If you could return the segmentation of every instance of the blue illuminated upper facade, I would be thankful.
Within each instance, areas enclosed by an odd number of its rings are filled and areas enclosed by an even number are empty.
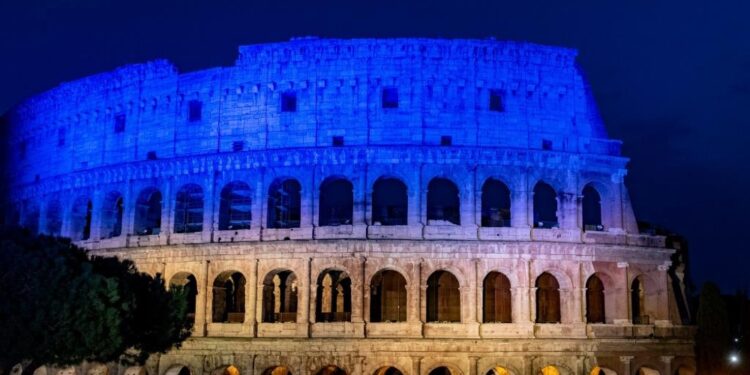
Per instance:
[[[595,183],[601,196],[604,232],[638,233],[623,180],[627,159],[620,156],[620,141],[609,139],[585,79],[575,62],[576,50],[525,43],[484,40],[394,39],[359,39],[351,40],[300,38],[281,43],[241,46],[235,65],[181,74],[169,61],[159,60],[125,67],[64,84],[22,102],[6,114],[11,133],[8,146],[12,168],[7,169],[17,218],[38,217],[43,232],[49,204],[59,205],[63,223],[88,199],[92,229],[98,226],[106,195],[113,190],[125,198],[123,234],[135,234],[136,199],[149,185],[163,193],[163,231],[173,226],[178,191],[187,183],[198,185],[206,202],[203,232],[218,230],[220,189],[234,180],[244,180],[252,191],[254,220],[259,230],[266,226],[268,191],[279,178],[295,177],[301,185],[301,229],[318,227],[318,195],[321,182],[334,175],[347,176],[353,182],[354,226],[373,226],[371,199],[376,179],[391,176],[403,180],[409,191],[409,225],[429,226],[426,190],[433,177],[452,178],[460,194],[461,235],[439,228],[437,237],[461,239],[475,237],[482,220],[478,202],[484,181],[491,177],[502,180],[512,193],[513,228],[535,227],[531,201],[535,185],[543,180],[557,192],[559,228],[576,232],[584,229],[580,199],[585,185]],[[389,238],[426,236],[423,230],[392,234]],[[507,238],[531,238],[527,235],[514,234]],[[287,234],[265,238],[290,238]]]

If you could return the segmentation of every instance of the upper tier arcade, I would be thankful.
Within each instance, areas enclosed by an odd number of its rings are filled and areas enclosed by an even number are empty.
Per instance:
[[[477,40],[390,39],[337,40],[304,38],[282,43],[241,46],[236,65],[180,74],[170,62],[162,60],[124,67],[64,84],[27,100],[6,114],[12,127],[9,151],[15,169],[9,179],[23,185],[46,178],[109,165],[186,156],[270,149],[342,146],[411,145],[448,145],[559,151],[580,154],[619,155],[620,142],[609,139],[599,117],[589,89],[574,61],[575,50],[524,43]]]
[[[235,66],[181,74],[166,60],[128,66],[65,84],[23,102],[6,114],[8,141],[11,220],[45,232],[65,235],[77,240],[102,241],[108,247],[189,242],[340,238],[471,239],[565,241],[569,242],[604,241],[621,244],[641,244],[638,231],[624,182],[627,159],[620,155],[620,142],[608,138],[583,75],[575,64],[574,50],[523,43],[476,40],[390,39],[328,40],[305,38],[283,43],[242,46]],[[145,240],[150,234],[158,237],[155,242]],[[394,193],[403,201],[391,202]],[[388,190],[400,185],[398,194]]]

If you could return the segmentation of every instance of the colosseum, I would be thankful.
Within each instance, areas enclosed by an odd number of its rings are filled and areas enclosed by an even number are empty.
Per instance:
[[[338,40],[299,37],[288,42],[241,46],[235,65],[182,73],[164,59],[125,67],[60,85],[19,104],[4,115],[9,128],[11,209],[7,218],[39,232],[65,236],[96,254],[130,258],[143,271],[189,289],[193,335],[181,349],[153,357],[141,368],[89,363],[67,369],[39,368],[38,374],[259,375],[451,375],[694,374],[693,330],[680,315],[681,280],[671,271],[674,252],[662,236],[640,233],[624,181],[629,160],[621,154],[621,141],[609,138],[573,49],[488,40],[388,39]]]

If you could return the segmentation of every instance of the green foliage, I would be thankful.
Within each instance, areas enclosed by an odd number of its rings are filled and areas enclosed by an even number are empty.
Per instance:
[[[0,371],[25,360],[36,363],[63,366],[88,361],[106,362],[120,360],[141,364],[153,353],[164,352],[181,344],[190,334],[185,292],[178,288],[166,291],[163,279],[139,273],[132,262],[115,258],[89,257],[87,253],[71,244],[69,240],[44,236],[34,236],[23,230],[5,230],[0,235],[0,333]]]
[[[730,332],[726,305],[717,286],[711,282],[704,284],[700,296],[697,317],[698,330],[696,336],[696,349],[697,373],[702,374],[722,374],[727,373],[726,364],[730,339]]]

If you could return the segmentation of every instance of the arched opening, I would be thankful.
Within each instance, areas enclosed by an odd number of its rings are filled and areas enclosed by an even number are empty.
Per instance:
[[[240,375],[240,371],[237,367],[233,365],[229,365],[229,366],[217,368],[211,372],[211,375]]]
[[[434,369],[429,372],[429,375],[453,375],[452,371],[447,367],[443,366],[441,366]]]
[[[382,225],[386,226],[393,225],[407,225],[408,202],[407,187],[403,182],[395,178],[380,178],[374,183],[372,197],[372,221],[373,225]]]
[[[220,274],[215,280],[213,284],[213,308],[212,321],[216,323],[240,323],[244,322],[245,308],[245,299],[246,279],[241,273],[233,271],[228,271]]]
[[[93,208],[91,200],[87,197],[80,197],[76,199],[72,208],[71,221],[71,231],[70,236],[73,241],[87,240],[90,238],[91,230],[92,208]]]
[[[660,372],[657,370],[652,368],[646,367],[642,367],[638,369],[637,374],[638,375],[660,375]]]
[[[481,225],[484,227],[510,227],[511,209],[510,191],[504,183],[495,179],[488,179],[484,184],[482,188],[482,210]]]
[[[537,312],[536,323],[560,323],[561,321],[559,284],[556,278],[550,274],[545,272],[536,279],[536,302]]]
[[[346,322],[351,321],[351,279],[347,273],[339,270],[326,270],[319,275],[317,282],[316,315],[316,322]]]
[[[510,375],[510,373],[507,369],[503,367],[498,366],[489,370],[486,374],[487,375]]]
[[[177,365],[170,368],[163,374],[166,375],[191,375],[191,373],[190,369],[186,366]]]
[[[335,178],[325,180],[320,186],[319,211],[319,218],[318,222],[319,226],[328,226],[351,225],[353,212],[353,186],[351,182],[345,179]]]
[[[22,226],[29,230],[32,234],[38,234],[39,228],[40,210],[38,204],[31,202],[26,202],[24,205],[24,214]]]
[[[633,324],[649,324],[649,317],[645,313],[645,308],[644,304],[645,298],[645,291],[642,277],[638,276],[633,281],[631,285],[631,315]]]
[[[373,375],[404,375],[401,371],[394,367],[381,367],[375,371]]]
[[[123,208],[123,199],[121,194],[116,191],[111,191],[105,197],[103,203],[100,235],[102,239],[112,238],[120,236],[122,232]]]
[[[486,276],[483,283],[483,323],[511,323],[512,319],[511,304],[511,288],[509,279],[504,274],[492,271]]]
[[[196,300],[198,292],[197,283],[196,279],[192,274],[185,272],[180,272],[173,276],[170,281],[170,287],[179,287],[184,288],[187,301],[187,317],[189,321],[194,322],[196,309]]]
[[[582,205],[582,219],[583,229],[586,231],[602,231],[604,228],[602,224],[601,203],[600,194],[590,183],[583,188]]]
[[[264,323],[287,322],[296,322],[297,318],[298,290],[298,283],[296,275],[293,272],[286,270],[270,272],[264,279],[263,285],[262,308],[262,319]]]
[[[188,233],[201,232],[203,228],[203,209],[204,205],[203,192],[202,188],[196,184],[187,184],[180,188],[176,195],[174,223],[174,233]]]
[[[427,322],[460,322],[461,318],[460,294],[458,281],[452,273],[440,270],[433,273],[428,279],[427,284]]]
[[[342,369],[336,366],[332,365],[328,365],[320,369],[316,374],[317,375],[347,375],[346,372]]]
[[[593,274],[587,281],[586,286],[586,317],[588,323],[605,323],[605,303],[604,286],[600,278]]]
[[[60,236],[62,228],[62,207],[59,200],[53,200],[48,203],[46,215],[46,233],[53,236]]]
[[[557,367],[553,366],[549,365],[551,366],[547,366],[541,369],[538,374],[541,375],[560,375],[560,373]]]
[[[370,313],[370,322],[405,322],[407,317],[407,299],[406,280],[399,272],[391,270],[381,270],[373,276],[371,284]]]
[[[301,213],[301,187],[298,181],[293,179],[286,179],[284,180],[276,180],[269,189],[268,204],[268,228],[296,228],[300,227]]]
[[[449,224],[460,225],[460,207],[459,192],[457,186],[450,180],[443,178],[433,178],[428,185],[427,200],[427,217],[428,225],[434,225]]]
[[[263,371],[262,375],[292,375],[292,373],[287,367],[283,366],[274,366]]]
[[[680,366],[675,370],[674,375],[695,375],[695,370],[689,367],[683,365],[681,366]]]
[[[235,181],[226,185],[222,190],[220,196],[219,221],[219,230],[236,230],[249,229],[251,226],[252,210],[252,191],[245,182]]]
[[[138,235],[146,235],[159,234],[161,227],[162,201],[162,195],[160,191],[154,188],[146,188],[140,192],[136,204],[134,223],[134,232]]]
[[[557,214],[557,194],[551,186],[543,182],[538,182],[534,188],[533,199],[533,208],[534,228],[550,228],[559,227],[559,224]]]

